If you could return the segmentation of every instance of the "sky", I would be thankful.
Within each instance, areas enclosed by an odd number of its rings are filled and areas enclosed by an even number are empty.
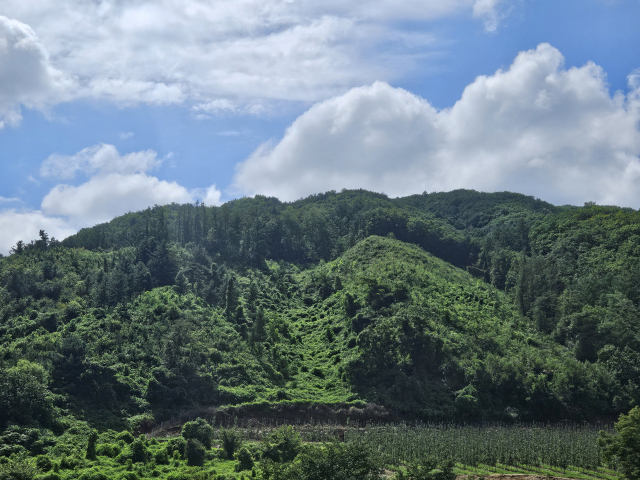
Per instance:
[[[17,241],[35,239],[42,228],[58,239],[121,214],[157,204],[196,202],[219,205],[231,199],[261,194],[287,201],[330,190],[365,188],[394,197],[464,188],[490,192],[507,190],[537,197],[558,205],[588,202],[640,209],[640,0],[364,0],[348,2],[332,0],[91,0],[2,0],[0,12],[0,251],[5,256]]]

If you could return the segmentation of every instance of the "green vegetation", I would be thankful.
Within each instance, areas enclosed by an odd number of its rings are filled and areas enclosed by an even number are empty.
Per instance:
[[[626,479],[631,479],[640,478],[640,408],[636,407],[630,411],[628,415],[621,415],[618,422],[615,425],[615,429],[618,435],[612,435],[602,431],[599,440],[600,445],[604,447],[604,458],[608,460],[616,459],[620,464],[620,468]]]
[[[254,448],[231,429],[219,436],[221,454],[212,452],[214,434],[207,422],[187,423],[180,438],[169,441],[164,449],[138,435],[186,411],[211,412],[226,405],[259,412],[264,417],[286,408],[309,419],[315,409],[364,415],[361,419],[401,419],[437,422],[504,422],[612,419],[640,403],[640,214],[634,210],[588,204],[583,207],[557,207],[530,197],[510,193],[486,194],[463,190],[395,199],[364,191],[330,192],[289,203],[263,197],[240,199],[221,206],[171,205],[128,214],[58,242],[41,231],[38,241],[17,243],[11,256],[0,259],[0,458],[12,458],[3,468],[38,469],[35,458],[50,458],[54,475],[92,462],[105,462],[124,471],[108,475],[152,475],[151,463],[174,472],[183,467],[207,469],[213,459],[230,463],[228,474],[248,475],[263,456],[274,463],[273,475],[292,467],[302,476],[306,447],[290,432]],[[422,479],[432,465],[423,464],[401,474]],[[329,447],[321,451],[339,457],[343,452]]]

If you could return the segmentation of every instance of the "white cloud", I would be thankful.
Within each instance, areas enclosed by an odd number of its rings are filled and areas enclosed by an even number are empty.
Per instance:
[[[38,237],[39,230],[43,229],[52,237],[60,239],[64,238],[76,232],[74,228],[70,227],[67,220],[65,219],[48,216],[37,210],[19,210],[12,209],[0,211],[0,253],[7,255],[12,247],[20,240],[27,242]]]
[[[41,166],[40,175],[44,177],[51,177],[63,179],[72,179],[79,170],[88,175],[98,173],[119,173],[126,174],[140,172],[147,172],[159,166],[163,161],[157,158],[157,153],[151,150],[142,151],[121,155],[113,145],[105,144],[100,144],[88,147],[73,155],[69,156],[54,154],[48,157]]]
[[[41,209],[46,215],[67,217],[74,224],[84,226],[107,221],[116,216],[127,212],[140,210],[154,204],[187,203],[203,200],[210,204],[220,204],[221,193],[213,185],[206,190],[202,189],[189,190],[175,182],[166,182],[146,173],[160,165],[161,161],[154,150],[133,152],[121,155],[113,145],[100,144],[84,149],[72,156],[52,155],[43,162],[40,172],[42,176],[70,179],[79,171],[91,176],[88,181],[78,186],[63,184],[56,185],[43,199]]]
[[[261,114],[281,101],[314,102],[378,79],[392,80],[417,66],[416,52],[423,56],[426,49],[433,49],[433,37],[420,32],[407,32],[398,26],[404,21],[425,21],[472,12],[493,29],[504,12],[496,0],[362,0],[357,2],[325,1],[242,0],[235,2],[219,0],[142,0],[131,2],[68,0],[3,0],[3,13],[20,21],[12,28],[31,45],[28,53],[10,61],[28,74],[9,72],[13,85],[21,85],[19,78],[38,81],[36,87],[12,98],[4,113],[5,122],[15,124],[20,117],[15,105],[21,103],[39,105],[37,99],[50,89],[62,72],[74,82],[67,81],[69,96],[105,99],[124,106],[142,102],[154,104],[175,104],[187,101],[196,108],[196,115],[228,113]],[[390,42],[396,45],[391,56],[385,49]]]
[[[154,204],[181,203],[191,202],[195,199],[186,188],[174,182],[162,181],[155,177],[142,173],[127,174],[115,173],[95,175],[85,183],[79,186],[63,185],[58,185],[45,196],[42,202],[42,211],[47,215],[68,217],[83,224],[93,224],[107,221],[118,215],[131,211],[138,211]]]
[[[481,19],[484,23],[486,31],[493,32],[497,29],[500,22],[506,18],[511,13],[512,7],[510,0],[477,0],[473,6],[473,13],[474,17]]]
[[[204,202],[208,205],[221,205],[221,192],[213,185],[207,188],[189,190],[175,182],[167,182],[147,173],[160,164],[157,153],[151,150],[128,153],[121,155],[113,145],[99,144],[82,150],[71,156],[52,155],[43,162],[40,172],[42,176],[71,180],[77,172],[82,172],[90,178],[80,185],[58,184],[43,198],[40,210],[19,210],[12,209],[0,211],[0,253],[7,254],[17,240],[29,240],[36,237],[40,228],[61,240],[81,228],[108,221],[117,216],[132,211],[138,211],[157,204]],[[20,199],[0,197],[0,203],[16,201]]]
[[[63,99],[63,92],[70,85],[70,81],[63,76],[60,72],[51,66],[47,53],[35,33],[28,25],[0,15],[0,130],[8,125],[15,126],[19,124],[22,118],[21,107],[44,109],[53,102]]]
[[[507,71],[498,70],[493,76],[482,76],[466,87],[460,99],[453,107],[438,111],[426,101],[406,91],[381,82],[353,89],[345,94],[317,104],[293,122],[279,143],[262,145],[244,162],[238,166],[234,182],[239,192],[246,194],[267,194],[290,200],[329,189],[366,188],[397,196],[420,192],[470,188],[489,191],[510,190],[538,196],[556,203],[581,203],[588,200],[640,207],[640,131],[640,89],[633,90],[626,96],[620,92],[610,96],[603,70],[591,62],[581,67],[563,68],[564,58],[558,50],[547,44],[541,44],[536,49],[520,53]]]
[[[8,203],[17,202],[21,202],[21,200],[19,198],[15,197],[8,198],[6,197],[0,196],[0,203]]]
[[[204,197],[202,197],[202,201],[207,205],[221,205],[221,191],[216,188],[215,184],[206,189]]]
[[[130,138],[134,136],[134,133],[132,132],[121,132],[119,135],[119,139],[121,140],[125,140]]]

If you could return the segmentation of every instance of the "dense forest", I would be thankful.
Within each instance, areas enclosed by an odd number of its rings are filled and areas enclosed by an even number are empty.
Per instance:
[[[460,422],[612,419],[640,402],[640,212],[586,203],[583,207],[558,207],[525,195],[460,190],[392,199],[366,191],[327,192],[290,203],[259,196],[232,201],[215,208],[203,204],[155,206],[82,231],[60,242],[41,231],[37,240],[18,242],[10,255],[0,259],[0,430],[31,426],[62,433],[73,419],[100,429],[145,429],[188,409],[234,405],[320,404],[348,407],[375,403],[397,418]]]

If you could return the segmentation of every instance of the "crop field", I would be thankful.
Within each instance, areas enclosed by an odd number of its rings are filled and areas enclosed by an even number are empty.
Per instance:
[[[406,462],[417,462],[424,458],[432,458],[441,464],[451,461],[455,463],[459,474],[477,475],[534,473],[540,475],[561,476],[573,478],[592,478],[617,479],[615,465],[604,466],[601,451],[597,444],[598,430],[610,431],[610,427],[600,428],[590,426],[534,425],[457,426],[435,425],[409,426],[405,425],[387,426],[369,426],[364,429],[350,429],[345,432],[345,441],[360,439],[382,454],[389,465],[399,465]]]
[[[528,474],[583,479],[603,479],[616,480],[618,476],[616,463],[606,465],[602,458],[602,452],[597,443],[598,431],[603,430],[610,433],[614,430],[611,425],[600,426],[580,425],[546,424],[465,426],[441,424],[371,424],[355,427],[343,427],[330,423],[322,424],[297,424],[295,428],[305,442],[321,442],[339,438],[348,441],[362,441],[381,455],[385,463],[394,469],[401,469],[402,465],[428,458],[436,460],[438,464],[454,461],[456,473],[460,475],[482,476],[500,474]],[[266,437],[277,425],[267,426],[263,425],[238,427],[247,439],[260,440]]]

